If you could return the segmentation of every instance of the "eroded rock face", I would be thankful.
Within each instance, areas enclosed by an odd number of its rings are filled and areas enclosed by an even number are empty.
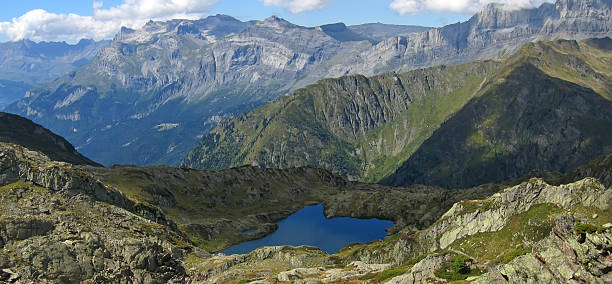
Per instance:
[[[2,181],[21,180],[0,186],[0,281],[23,283],[63,283],[84,282],[125,283],[218,283],[257,279],[258,283],[275,283],[279,281],[291,281],[297,283],[332,283],[358,281],[400,283],[429,283],[433,281],[445,281],[439,272],[458,256],[465,254],[456,243],[479,234],[501,232],[518,220],[531,229],[546,232],[536,240],[516,239],[530,248],[503,262],[491,262],[479,255],[469,267],[488,270],[483,274],[468,279],[485,283],[503,281],[512,283],[539,280],[566,283],[582,282],[605,283],[612,281],[610,254],[612,250],[612,221],[609,213],[612,190],[593,178],[555,186],[536,178],[506,188],[483,200],[467,200],[457,203],[434,224],[420,231],[407,227],[394,236],[367,244],[352,244],[332,256],[314,247],[264,247],[245,255],[211,255],[193,246],[190,241],[169,224],[153,221],[166,220],[161,209],[156,219],[135,209],[139,206],[123,208],[100,199],[107,195],[96,193],[91,186],[106,186],[89,173],[62,163],[53,162],[40,153],[32,152],[15,145],[2,145],[0,169],[5,169]],[[444,203],[455,198],[462,199],[488,191],[482,189],[455,193],[446,190],[428,196],[419,188],[406,189],[342,182],[327,172],[313,169],[293,169],[294,173],[302,171],[341,187],[325,193],[342,195],[337,199],[363,206],[356,214],[369,214],[379,208],[382,214],[394,214],[397,204],[389,203],[394,209],[374,205],[394,198],[402,200],[414,195],[422,199]],[[221,184],[236,172],[254,177],[264,175],[265,169],[244,168],[221,173],[198,172]],[[248,188],[237,188],[227,194],[245,193],[253,200],[258,199],[252,183]],[[260,232],[274,225],[265,223],[274,216],[253,214],[246,217],[263,221]],[[329,214],[348,214],[348,206],[343,205],[329,209]],[[553,217],[554,227],[545,227],[539,220]],[[513,240],[523,232],[511,231],[512,236],[506,245],[517,245]],[[242,205],[245,199],[229,200],[218,194],[218,199]],[[276,169],[273,176],[287,178],[287,173]],[[149,190],[168,196],[161,186]],[[186,173],[191,170],[177,169],[176,173]],[[178,174],[175,178],[184,180],[186,176]],[[498,241],[490,237],[485,242]],[[415,207],[410,201],[406,208]],[[543,212],[531,210],[542,207]],[[390,197],[376,196],[387,193]],[[422,213],[411,211],[415,216]],[[233,184],[241,182],[234,178]]]

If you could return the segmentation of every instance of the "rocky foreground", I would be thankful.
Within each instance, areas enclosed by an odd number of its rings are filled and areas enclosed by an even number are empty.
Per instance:
[[[566,183],[552,186],[543,179],[533,178],[512,186],[506,186],[486,199],[457,202],[436,221],[426,222],[427,217],[415,209],[411,214],[422,219],[426,226],[417,223],[396,225],[395,233],[383,240],[361,245],[349,245],[333,256],[313,247],[265,247],[246,255],[211,254],[197,246],[190,234],[184,232],[175,211],[169,213],[160,206],[136,200],[119,188],[104,182],[94,174],[92,168],[75,167],[67,163],[51,161],[47,156],[16,145],[3,143],[0,147],[0,280],[10,283],[256,283],[425,283],[464,280],[475,283],[508,282],[611,283],[612,279],[612,213],[610,206],[612,190],[606,176],[610,171],[606,156],[566,176],[548,175],[545,180]],[[324,191],[327,197],[338,202],[324,203],[327,215],[366,217],[371,205],[357,203],[354,210],[342,202],[344,194],[356,201],[353,194],[366,193],[366,185],[344,184],[335,192],[331,189]],[[388,209],[403,210],[398,205],[404,197],[407,203],[413,202],[397,188],[395,192],[380,190],[362,198],[372,198],[371,204],[382,204],[388,201]],[[496,186],[488,186],[488,190],[497,191]],[[225,237],[223,233],[213,238],[218,239]],[[225,206],[236,205],[226,201]],[[350,187],[361,188],[352,192]]]

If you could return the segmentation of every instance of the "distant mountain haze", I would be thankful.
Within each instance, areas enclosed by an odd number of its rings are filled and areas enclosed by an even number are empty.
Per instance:
[[[20,40],[22,41],[0,43],[0,84],[0,111],[8,105],[24,97],[27,90],[37,85],[50,82],[76,69],[81,66],[86,64],[96,56],[98,49],[109,45],[110,41],[102,41],[98,42],[90,40],[82,40],[73,45],[62,42],[41,42],[37,43],[29,40]]]
[[[60,79],[32,90],[26,98],[8,108],[12,112],[24,115],[67,137],[81,152],[107,165],[116,163],[145,164],[177,164],[221,119],[244,113],[321,79],[352,74],[372,75],[392,71],[404,71],[441,64],[456,64],[484,58],[495,58],[516,52],[525,42],[557,38],[580,39],[612,35],[611,1],[591,0],[583,1],[561,0],[554,4],[543,4],[539,9],[507,10],[498,5],[489,5],[466,22],[435,29],[429,29],[407,26],[365,25],[349,27],[339,24],[310,28],[297,26],[275,16],[262,21],[242,22],[228,16],[219,15],[196,21],[182,20],[149,23],[139,30],[123,29],[117,34],[110,47],[102,49],[94,60]]]

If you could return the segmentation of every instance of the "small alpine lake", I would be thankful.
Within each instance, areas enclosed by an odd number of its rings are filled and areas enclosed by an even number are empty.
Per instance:
[[[318,205],[306,207],[285,219],[278,222],[278,230],[271,234],[261,239],[245,242],[219,252],[227,255],[236,254],[245,254],[264,246],[280,246],[284,245],[295,246],[307,245],[317,247],[328,253],[332,254],[337,252],[346,245],[356,243],[365,243],[379,239],[383,239],[386,235],[386,229],[392,227],[394,222],[377,219],[361,219],[342,217],[327,219],[323,213],[323,205]]]

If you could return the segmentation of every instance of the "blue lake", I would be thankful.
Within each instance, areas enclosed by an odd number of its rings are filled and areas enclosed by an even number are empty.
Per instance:
[[[261,239],[242,243],[219,252],[229,255],[234,254],[245,254],[250,252],[255,249],[265,246],[276,246],[285,245],[296,246],[305,245],[318,247],[330,254],[337,252],[346,245],[354,243],[366,243],[378,239],[383,239],[386,235],[385,229],[392,227],[394,222],[376,219],[369,219],[365,220],[352,218],[338,218],[326,219],[323,213],[323,205],[308,206],[278,223],[279,227],[274,233]]]

